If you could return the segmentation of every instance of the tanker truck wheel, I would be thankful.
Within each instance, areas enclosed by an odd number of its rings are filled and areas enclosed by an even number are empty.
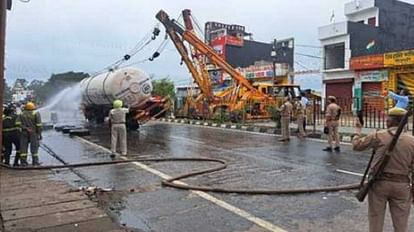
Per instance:
[[[126,123],[127,129],[132,130],[134,131],[139,129],[139,122],[133,118],[131,117],[127,117],[127,121]]]

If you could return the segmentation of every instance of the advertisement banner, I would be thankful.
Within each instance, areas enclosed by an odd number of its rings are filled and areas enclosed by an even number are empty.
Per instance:
[[[358,73],[359,81],[364,82],[378,82],[387,81],[388,79],[388,71],[386,70],[380,70],[378,71],[372,71],[360,72]]]
[[[396,66],[406,65],[410,65],[414,64],[414,50],[408,50],[406,51],[396,52],[388,53],[384,54],[384,63],[385,67]]]
[[[380,55],[373,55],[367,56],[355,57],[351,59],[351,64],[350,66],[352,70],[358,70],[371,69],[380,68],[384,67],[384,57],[381,53]]]
[[[239,38],[234,36],[226,36],[226,44],[236,46],[242,47],[244,43],[244,42],[243,38]]]

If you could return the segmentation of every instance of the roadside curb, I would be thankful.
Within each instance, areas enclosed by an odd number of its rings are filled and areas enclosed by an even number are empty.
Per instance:
[[[264,126],[259,126],[247,125],[228,123],[220,123],[208,122],[199,120],[187,119],[175,119],[161,118],[156,120],[157,121],[174,123],[196,125],[210,127],[215,127],[225,129],[229,129],[245,131],[259,133],[279,135],[281,134],[281,130],[274,127]],[[327,140],[327,135],[322,133],[322,131],[318,130],[314,134],[313,131],[307,130],[307,137],[315,139]],[[347,143],[351,142],[352,134],[348,133],[340,133],[340,141]],[[290,128],[292,136],[296,134],[296,128]]]

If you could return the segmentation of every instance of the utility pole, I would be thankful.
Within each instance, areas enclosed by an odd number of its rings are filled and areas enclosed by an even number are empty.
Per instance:
[[[1,1],[0,6],[0,116],[1,114],[0,123],[0,138],[1,144],[3,139],[2,136],[3,128],[2,124],[3,120],[2,114],[3,116],[3,103],[4,89],[4,85],[5,79],[4,78],[5,68],[4,70],[5,64],[5,46],[6,24],[6,12],[7,4],[12,2],[6,0],[0,0]]]
[[[274,40],[271,53],[273,74],[273,86],[272,84],[273,88],[276,82],[276,64],[277,52],[276,45],[277,41],[275,38]]]

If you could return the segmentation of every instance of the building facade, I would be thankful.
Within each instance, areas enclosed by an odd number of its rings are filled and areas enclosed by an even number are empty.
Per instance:
[[[384,65],[384,54],[395,51],[399,51],[414,48],[414,29],[411,25],[414,9],[414,5],[394,0],[356,0],[345,4],[345,15],[348,21],[335,23],[325,26],[319,28],[319,39],[323,48],[323,96],[333,95],[339,98],[355,98],[352,105],[353,110],[362,107],[364,97],[366,103],[374,101],[377,108],[385,107],[379,98],[383,95],[384,87],[388,87],[390,72]]]
[[[239,69],[239,71],[245,70],[262,70],[259,72],[248,72],[242,74],[247,74],[246,78],[254,80],[258,74],[263,74],[262,78],[271,81],[275,80],[276,83],[283,83],[287,78],[288,72],[285,72],[286,65],[292,69],[293,65],[293,38],[281,41],[277,41],[268,43],[254,41],[249,38],[252,34],[246,32],[244,26],[232,24],[225,24],[217,22],[207,22],[205,25],[205,42],[210,45],[213,49],[233,67]],[[229,81],[229,76],[217,69],[211,68],[209,72],[212,82],[217,85],[222,85],[224,82]],[[272,51],[276,51],[277,56],[272,57]],[[253,74],[255,78],[250,78]],[[283,72],[283,76],[279,75]]]

